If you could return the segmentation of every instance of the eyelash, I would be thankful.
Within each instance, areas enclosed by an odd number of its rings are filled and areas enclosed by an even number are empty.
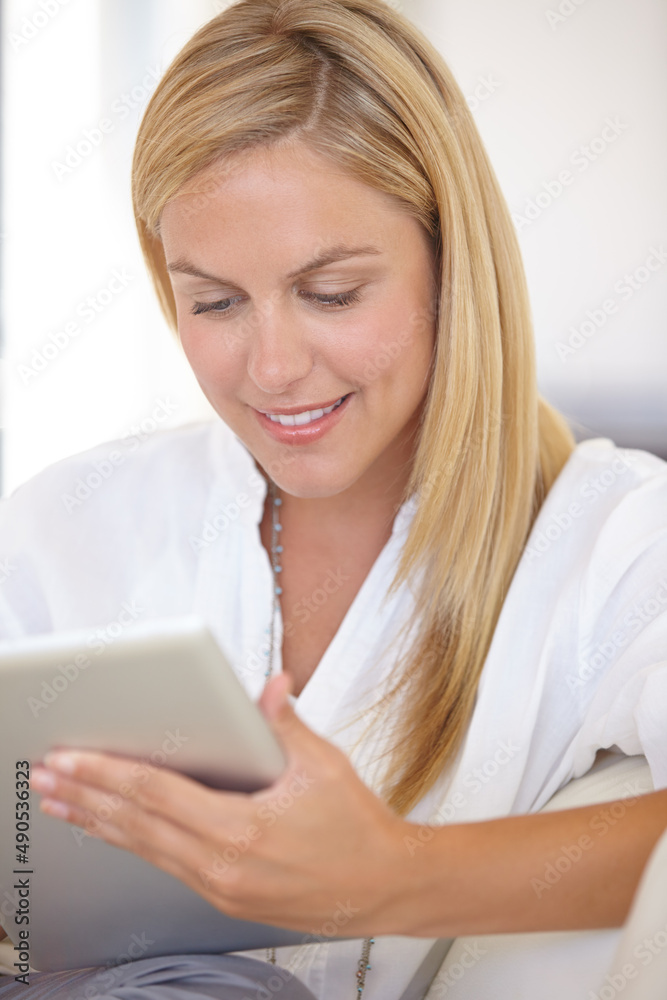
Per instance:
[[[319,295],[315,293],[302,293],[307,298],[313,299],[326,308],[341,307],[345,307],[358,301],[360,297],[359,292],[356,288],[347,292],[325,295]],[[191,311],[193,315],[199,315],[207,313],[212,313],[220,315],[226,315],[232,312],[234,307],[227,309],[219,309],[218,307],[232,301],[232,298],[228,298],[209,303],[195,303]]]

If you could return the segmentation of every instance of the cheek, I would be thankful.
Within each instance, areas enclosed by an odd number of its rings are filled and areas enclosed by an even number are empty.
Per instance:
[[[396,382],[404,393],[409,394],[421,383],[429,368],[434,342],[434,324],[423,318],[423,312],[417,308],[407,309],[397,304],[395,308],[383,309],[382,313],[374,315],[372,321],[365,325],[363,333],[357,339],[357,349],[355,353],[355,370],[361,383],[371,385],[381,379],[385,382]]]
[[[233,383],[241,354],[237,341],[224,337],[224,331],[216,331],[214,322],[193,321],[189,318],[179,316],[179,334],[182,347],[188,362],[199,382],[203,384],[213,384],[222,386]]]

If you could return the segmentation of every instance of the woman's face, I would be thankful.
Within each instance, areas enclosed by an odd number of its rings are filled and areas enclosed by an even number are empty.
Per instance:
[[[435,267],[427,233],[393,199],[356,179],[301,143],[288,148],[245,151],[200,172],[165,206],[161,220],[161,234],[174,292],[182,346],[200,385],[213,407],[282,490],[300,497],[329,497],[351,488],[381,490],[407,479],[421,406],[427,389],[435,339],[436,303]],[[343,398],[344,402],[329,413],[321,413]]]

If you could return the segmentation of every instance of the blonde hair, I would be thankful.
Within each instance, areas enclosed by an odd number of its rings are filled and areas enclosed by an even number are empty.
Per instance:
[[[575,444],[566,423],[537,393],[532,327],[523,267],[513,224],[465,100],[441,56],[407,19],[380,0],[239,0],[202,27],[175,58],[152,97],[140,127],[133,164],[133,201],[141,244],[165,314],[176,329],[175,307],[159,234],[159,220],[164,205],[204,166],[238,151],[299,138],[367,184],[398,199],[425,228],[436,247],[440,303],[433,366],[406,497],[416,491],[420,498],[389,593],[394,593],[417,569],[422,573],[417,598],[418,631],[378,709],[384,710],[400,692],[406,693],[383,793],[395,810],[405,815],[441,775],[459,748],[469,722],[481,672],[507,591],[535,516]]]

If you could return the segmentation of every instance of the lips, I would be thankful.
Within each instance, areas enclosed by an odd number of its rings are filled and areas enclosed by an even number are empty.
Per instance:
[[[293,445],[304,445],[313,443],[321,438],[341,421],[355,396],[353,391],[332,402],[326,413],[321,409],[303,412],[304,419],[297,421],[298,414],[275,414],[273,417],[259,410],[255,410],[256,417],[263,429],[273,438],[281,443]]]
[[[277,410],[264,411],[259,408],[256,408],[259,412],[267,416],[290,415],[294,415],[305,412],[312,412],[319,409],[329,409],[346,397],[339,396],[326,402],[314,404],[295,405],[288,407],[281,408]]]
[[[337,407],[341,405],[346,397],[341,397],[332,404],[323,408],[315,408],[290,414],[285,414],[281,413],[275,414],[265,414],[272,422],[279,423],[283,426],[303,426],[313,422],[334,411]]]

